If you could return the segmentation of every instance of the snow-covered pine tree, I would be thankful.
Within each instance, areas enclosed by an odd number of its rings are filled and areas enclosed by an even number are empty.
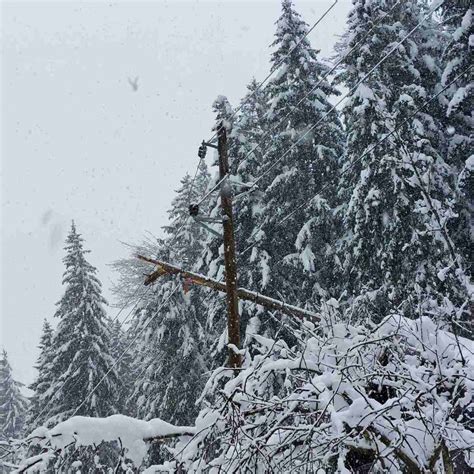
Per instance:
[[[344,109],[344,116],[346,128],[346,151],[339,193],[343,205],[341,209],[346,231],[342,239],[341,257],[345,270],[345,278],[342,287],[354,295],[360,294],[364,289],[373,290],[382,286],[387,269],[387,257],[384,251],[385,239],[390,237],[390,211],[397,198],[385,184],[391,176],[391,156],[395,155],[393,142],[386,140],[375,149],[371,148],[387,131],[387,90],[381,68],[377,68],[351,96]],[[387,46],[395,38],[387,24],[375,24],[385,12],[385,2],[374,3],[363,0],[356,0],[349,15],[344,47],[339,54],[344,54],[356,45],[360,44],[358,51],[347,55],[343,63],[344,69],[337,79],[351,89],[368,73],[381,57]],[[366,32],[372,29],[373,33],[366,38]],[[394,125],[389,120],[390,128]]]
[[[456,201],[455,208],[457,217],[451,220],[450,227],[452,238],[462,254],[464,264],[472,277],[474,266],[472,251],[474,237],[472,227],[472,217],[474,210],[474,166],[473,139],[474,81],[472,64],[474,29],[474,9],[465,2],[457,0],[446,0],[443,5],[443,23],[446,28],[445,34],[447,43],[443,58],[444,62],[444,68],[440,84],[445,87],[451,84],[447,90],[444,113],[444,118],[446,122],[447,154],[447,160],[456,172]]]
[[[139,341],[140,362],[136,364],[137,378],[134,389],[134,399],[138,416],[147,419],[159,417],[181,424],[191,423],[198,410],[193,408],[205,381],[201,376],[207,368],[207,347],[204,341],[204,327],[206,323],[206,312],[202,303],[208,292],[185,281],[181,281],[164,276],[155,283],[154,292],[146,306],[138,310],[138,319],[133,331],[138,334],[147,325]],[[164,227],[166,235],[157,251],[159,258],[193,269],[200,258],[205,240],[205,231],[188,217],[188,203],[196,202],[206,190],[209,179],[207,167],[201,162],[195,181],[188,174],[183,178],[169,211],[169,224]]]
[[[404,255],[413,267],[411,274],[417,285],[417,296],[410,295],[410,305],[416,303],[436,317],[446,320],[454,318],[466,320],[469,297],[468,281],[461,252],[453,242],[456,234],[453,230],[452,222],[455,215],[456,173],[446,154],[444,135],[446,119],[440,116],[439,84],[441,72],[442,35],[436,20],[429,18],[424,20],[424,26],[418,30],[394,56],[394,60],[388,63],[388,73],[392,78],[393,90],[399,91],[391,98],[395,101],[390,105],[395,127],[400,127],[395,136],[395,142],[399,145],[405,169],[402,186],[410,197],[413,211],[410,222],[407,214],[406,219],[412,227],[412,233],[405,247]],[[420,22],[430,9],[425,2],[402,2],[393,12],[392,23],[400,39]],[[409,244],[412,248],[406,253]]]
[[[236,239],[236,246],[239,286],[252,290],[259,287],[261,268],[258,261],[253,258],[251,251],[246,251],[257,229],[262,210],[263,191],[258,186],[250,188],[262,171],[263,156],[269,142],[269,134],[266,125],[265,115],[268,109],[265,90],[259,87],[254,78],[247,87],[247,93],[242,100],[240,110],[234,121],[230,139],[230,151],[229,155],[230,167],[233,182],[246,184],[242,186],[233,184],[234,202],[234,227]],[[246,333],[247,326],[251,318],[258,314],[262,313],[263,309],[252,303],[240,301],[241,339],[245,346],[247,338]],[[259,319],[254,318],[249,328],[252,332],[258,331]]]
[[[66,255],[63,260],[66,268],[63,276],[64,294],[58,303],[55,315],[59,320],[53,339],[53,347],[50,371],[52,375],[50,385],[41,397],[44,412],[41,417],[44,425],[64,420],[75,414],[95,417],[106,416],[116,413],[121,384],[114,366],[109,329],[104,308],[106,302],[102,295],[101,284],[96,275],[97,271],[86,259],[87,250],[83,249],[83,239],[77,231],[73,221],[65,246]],[[71,469],[72,463],[81,463],[81,468],[85,470],[104,469],[102,462],[111,464],[116,456],[116,449],[112,446],[101,446],[96,449],[72,447],[65,459],[54,466],[55,472],[63,472]]]
[[[331,271],[335,265],[333,243],[335,239],[333,210],[336,205],[336,179],[343,148],[342,128],[336,110],[331,111],[330,96],[339,93],[324,79],[328,69],[318,58],[318,51],[312,48],[307,38],[302,39],[307,32],[308,26],[294,9],[291,0],[282,0],[282,13],[277,22],[277,30],[271,62],[275,74],[266,87],[269,109],[266,115],[267,125],[270,129],[271,145],[266,153],[262,169],[264,177],[259,184],[264,191],[263,206],[256,245],[251,258],[259,262],[261,274],[255,290],[264,291],[275,297],[279,295],[295,304],[303,305],[313,300],[314,296],[331,290],[333,286]],[[283,225],[279,226],[280,221],[298,206],[302,206],[304,210],[295,214]],[[321,190],[324,185],[325,190],[318,198],[308,203],[308,198]],[[308,132],[317,122],[318,126]]]
[[[12,370],[9,362],[7,353],[4,349],[0,361],[0,440],[8,440],[11,438],[17,438],[22,434],[28,403],[26,397],[22,395],[20,388],[22,384],[13,378]]]
[[[249,188],[258,177],[261,171],[262,159],[268,141],[265,126],[265,114],[267,110],[266,95],[254,78],[247,87],[247,93],[241,101],[241,108],[236,118],[231,132],[230,167],[232,179],[235,183],[242,183],[244,186],[234,185],[234,202],[236,243],[238,257],[248,245],[248,240],[254,232],[256,227],[256,217],[261,211],[262,190],[258,187],[254,188]],[[240,266],[246,264],[240,277],[247,286],[247,275],[248,256],[245,260],[240,262]],[[248,286],[253,287],[252,277],[249,277]]]
[[[51,371],[51,365],[54,352],[53,341],[54,331],[47,319],[45,319],[43,324],[42,333],[38,347],[40,351],[35,367],[37,371],[37,375],[34,381],[29,387],[34,393],[30,400],[30,404],[27,416],[26,424],[28,433],[32,431],[38,426],[43,425],[45,421],[47,413],[44,409],[47,402],[48,391],[55,377]]]
[[[106,302],[102,295],[101,284],[96,276],[97,270],[86,259],[86,254],[91,252],[83,249],[83,239],[77,231],[73,221],[65,246],[66,255],[63,261],[66,268],[63,278],[64,294],[57,304],[58,307],[55,316],[60,319],[53,339],[54,353],[51,370],[55,378],[49,390],[51,399],[47,417],[56,421],[66,419],[78,409],[77,415],[100,416],[107,416],[117,411],[117,399],[120,383],[116,370],[112,369],[100,386],[90,395],[96,385],[111,368],[114,362],[104,306]]]
[[[388,311],[400,306],[408,312],[419,309],[420,297],[431,307],[434,298],[440,303],[448,286],[439,277],[454,262],[441,229],[449,216],[450,172],[440,153],[440,125],[433,115],[433,107],[423,108],[396,135],[381,142],[382,138],[396,127],[401,127],[409,117],[433,95],[439,69],[433,54],[435,35],[428,36],[432,24],[406,40],[359,85],[345,106],[344,113],[347,130],[346,158],[340,187],[346,231],[343,239],[342,252],[345,270],[344,286],[354,295],[366,294],[374,305],[373,312],[383,315]],[[414,2],[402,2],[387,15],[395,3],[388,1],[374,2],[356,0],[349,17],[345,46],[348,50],[360,42],[359,49],[344,60],[344,69],[339,77],[350,90],[354,89],[362,78],[420,21],[425,13],[421,4]],[[365,35],[370,29],[374,33]]]

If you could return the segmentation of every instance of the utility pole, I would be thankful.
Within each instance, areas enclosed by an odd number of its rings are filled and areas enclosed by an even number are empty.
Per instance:
[[[222,180],[221,191],[221,203],[223,218],[223,229],[224,249],[227,304],[228,314],[228,342],[240,350],[240,319],[238,307],[237,282],[237,268],[235,248],[234,228],[232,198],[232,191],[229,178],[225,179],[229,174],[228,148],[227,145],[227,130],[223,120],[217,126],[219,168],[220,180]],[[233,348],[229,348],[228,362],[230,367],[235,368],[241,368],[241,358],[240,354],[236,354]]]

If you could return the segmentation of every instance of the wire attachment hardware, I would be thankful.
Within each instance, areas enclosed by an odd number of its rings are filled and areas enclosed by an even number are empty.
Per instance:
[[[219,237],[222,237],[222,235],[207,225],[208,224],[222,224],[222,220],[220,219],[210,217],[201,215],[199,215],[200,208],[198,203],[193,203],[189,205],[188,211],[189,209],[189,214],[193,219],[196,223],[205,229],[209,232]]]
[[[204,139],[198,149],[198,156],[202,161],[205,157],[207,152],[207,147],[215,148],[215,149],[219,148],[214,144],[209,142],[205,142]]]
[[[191,217],[195,217],[198,216],[199,212],[199,204],[193,203],[191,205],[190,203],[188,210],[189,208],[189,214]]]
[[[205,158],[207,150],[207,147],[204,141],[203,141],[198,150],[198,156],[201,160]]]

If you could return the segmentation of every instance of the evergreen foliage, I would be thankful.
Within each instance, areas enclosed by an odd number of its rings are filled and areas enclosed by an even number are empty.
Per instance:
[[[474,125],[473,113],[474,107],[474,78],[472,64],[472,53],[474,33],[474,9],[466,3],[452,0],[448,0],[443,7],[443,22],[446,28],[445,36],[447,41],[447,46],[444,52],[444,68],[440,84],[445,87],[450,85],[445,96],[444,120],[446,127],[447,151],[447,160],[456,172],[455,181],[455,207],[456,217],[449,223],[452,237],[462,254],[463,262],[472,278],[473,268],[472,248],[474,239],[472,227],[472,218],[474,207],[474,180],[473,173],[474,163],[472,130]]]
[[[51,370],[55,378],[49,390],[49,400],[48,419],[56,421],[66,419],[78,410],[77,415],[105,416],[115,413],[117,409],[117,398],[120,382],[116,371],[113,368],[91,397],[87,397],[96,385],[115,363],[111,353],[110,332],[107,326],[105,310],[103,306],[106,302],[101,293],[101,284],[96,276],[97,270],[85,259],[88,251],[84,250],[82,238],[73,222],[66,242],[64,263],[66,268],[63,278],[64,294],[57,304],[58,308],[55,315],[59,320],[53,342],[55,349]]]
[[[265,116],[268,110],[267,97],[266,91],[258,86],[254,78],[247,87],[247,93],[242,100],[240,112],[236,117],[230,137],[230,161],[231,175],[233,182],[236,247],[239,286],[246,288],[257,288],[261,278],[261,265],[248,249],[252,241],[260,219],[263,207],[262,203],[264,192],[260,185],[253,186],[262,171],[263,156],[270,141]],[[241,339],[244,345],[249,341],[246,332],[250,320],[249,332],[255,331],[258,324],[258,314],[262,314],[262,308],[252,303],[242,301],[240,305],[241,329]]]
[[[11,367],[8,358],[7,352],[3,350],[0,362],[0,440],[8,440],[11,438],[17,438],[22,434],[26,411],[28,407],[27,400],[22,394],[20,390],[22,384],[14,380]]]
[[[282,13],[278,20],[271,61],[275,74],[266,88],[269,109],[266,114],[267,125],[270,129],[271,145],[262,162],[264,177],[260,183],[264,192],[258,239],[252,257],[260,262],[261,276],[256,288],[273,296],[282,295],[296,304],[305,304],[321,293],[332,289],[334,285],[330,269],[334,268],[334,232],[337,226],[332,215],[337,202],[336,195],[336,179],[343,150],[343,140],[342,127],[336,112],[328,100],[339,92],[327,82],[325,76],[328,69],[318,58],[318,51],[312,48],[307,38],[302,39],[308,28],[289,0],[283,0]],[[305,206],[305,212],[296,214],[281,226],[275,228],[285,216],[298,206]],[[325,186],[325,191],[307,206],[308,198],[321,190]],[[308,132],[312,127],[319,123],[317,127]]]
[[[133,391],[133,381],[134,381],[132,369],[133,365],[133,351],[127,350],[132,341],[127,336],[127,332],[123,330],[120,322],[116,320],[108,322],[110,334],[110,339],[111,357],[116,363],[115,368],[120,382],[118,389],[116,407],[116,412],[124,414],[129,414],[132,408],[130,402],[130,397]]]
[[[203,385],[202,373],[207,369],[207,343],[205,336],[206,312],[202,303],[206,293],[201,289],[185,281],[177,281],[163,277],[157,283],[155,291],[148,304],[137,311],[137,320],[134,331],[136,332],[148,325],[140,340],[139,348],[141,370],[135,384],[135,400],[137,415],[145,419],[157,417],[169,419],[176,423],[184,424],[192,421],[197,412],[193,407]],[[191,268],[198,263],[205,242],[204,229],[188,218],[188,203],[197,201],[206,190],[210,178],[204,162],[199,168],[195,181],[188,175],[183,178],[169,212],[169,225],[164,228],[166,236],[157,252],[161,258],[187,265]],[[167,301],[166,305],[162,307],[162,301]],[[181,287],[175,291],[176,284]],[[200,210],[205,214],[205,207]]]
[[[452,317],[448,310],[439,308],[447,297],[451,304],[461,308],[466,302],[465,278],[458,271],[456,250],[451,247],[446,227],[453,213],[449,197],[452,193],[452,170],[443,158],[442,128],[436,117],[436,107],[426,107],[416,112],[435,92],[440,67],[434,55],[436,35],[431,32],[434,24],[405,41],[371,74],[372,68],[400,42],[412,28],[422,20],[425,12],[421,4],[405,1],[384,18],[391,2],[372,2],[358,0],[351,11],[346,38],[347,50],[360,43],[358,55],[348,55],[344,62],[344,69],[339,78],[353,93],[345,106],[344,115],[347,130],[346,155],[340,187],[345,230],[341,243],[345,274],[344,285],[355,296],[366,295],[361,306],[371,305],[382,316],[395,307],[409,314],[423,310],[447,319]],[[380,141],[395,128],[401,128],[393,137]],[[367,36],[365,32],[373,29],[373,34]],[[363,83],[358,83],[370,73]]]
[[[12,369],[8,359],[7,352],[3,350],[0,360],[0,473],[4,473],[11,472],[11,466],[21,459],[25,453],[23,447],[18,446],[14,443],[25,433],[25,420],[28,408],[28,400],[21,392],[22,384],[13,378]]]
[[[54,380],[54,376],[51,370],[51,366],[54,355],[54,348],[53,343],[54,331],[47,319],[45,319],[43,324],[42,333],[38,347],[40,351],[35,367],[37,374],[35,381],[28,387],[34,392],[30,400],[30,406],[28,412],[27,423],[28,431],[31,432],[38,426],[43,425],[46,420],[47,411],[45,409],[45,405],[48,401],[49,390]]]
[[[63,276],[64,294],[58,303],[55,315],[59,320],[57,327],[53,335],[49,325],[45,324],[44,330],[40,345],[41,353],[38,362],[38,376],[32,387],[35,392],[33,399],[33,409],[29,416],[31,430],[41,424],[48,426],[68,418],[74,414],[93,417],[108,416],[118,411],[123,388],[117,372],[113,366],[115,361],[112,355],[111,335],[104,307],[106,302],[102,295],[100,282],[96,276],[97,270],[86,259],[87,250],[83,249],[83,239],[77,231],[74,222],[66,240],[64,263],[66,268]],[[112,445],[103,444],[94,448],[71,447],[63,458],[46,465],[55,472],[68,472],[74,468],[104,472],[117,456],[117,449]],[[49,339],[51,346],[47,346]]]

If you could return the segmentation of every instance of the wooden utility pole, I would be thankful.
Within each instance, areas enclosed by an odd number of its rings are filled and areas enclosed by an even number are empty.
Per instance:
[[[227,130],[224,122],[222,121],[217,126],[219,168],[220,180],[222,180],[221,191],[221,203],[223,219],[223,227],[225,271],[228,317],[228,342],[240,350],[240,318],[238,308],[237,281],[237,269],[235,249],[232,197],[232,191],[229,179],[223,179],[229,176],[229,167],[227,143]],[[231,368],[241,368],[241,356],[235,352],[232,348],[229,348],[229,354],[228,363]]]
[[[157,279],[165,275],[179,275],[192,284],[203,286],[225,293],[227,292],[227,287],[225,283],[215,280],[203,275],[185,270],[175,265],[152,258],[140,255],[135,256],[141,260],[157,266],[156,270],[147,276],[145,280],[145,285],[153,284]],[[289,316],[296,317],[304,321],[309,321],[316,324],[320,322],[320,317],[317,313],[301,308],[289,304],[243,288],[237,288],[237,295],[239,299],[248,301],[262,306],[274,311],[278,311]]]

